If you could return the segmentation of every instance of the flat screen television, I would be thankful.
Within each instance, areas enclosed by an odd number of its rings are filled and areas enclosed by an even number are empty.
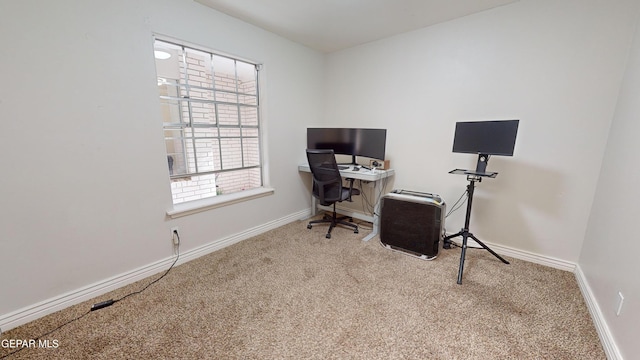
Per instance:
[[[307,128],[307,149],[333,149],[335,154],[352,156],[352,164],[357,164],[356,157],[358,156],[381,160],[385,160],[386,140],[386,129],[352,128]]]

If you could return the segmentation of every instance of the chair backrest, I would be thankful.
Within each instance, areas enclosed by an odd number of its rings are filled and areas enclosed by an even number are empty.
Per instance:
[[[334,151],[330,149],[323,149],[315,150],[307,149],[307,158],[313,178],[313,195],[319,199],[322,205],[330,205],[338,201],[342,200],[342,178],[335,157]]]

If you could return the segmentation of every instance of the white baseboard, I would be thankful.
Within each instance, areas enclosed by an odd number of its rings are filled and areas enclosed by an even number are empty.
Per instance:
[[[10,313],[0,315],[0,333],[24,324],[68,307],[99,296],[116,289],[166,270],[175,260],[175,256],[169,257],[144,266],[86,286],[26,307]],[[180,254],[180,258],[176,265],[184,263],[265,232],[309,216],[311,211],[307,209],[247,230],[193,249]]]
[[[586,278],[579,265],[577,265],[575,273],[576,279],[592,318],[606,355],[609,360],[622,360],[623,358],[615,342],[595,297],[590,287]]]
[[[534,253],[502,245],[483,241],[487,246],[497,253],[501,255],[507,256],[534,263],[570,272],[574,272],[576,267],[575,263],[568,261]],[[470,247],[481,247],[472,239],[468,239],[467,245]]]
[[[310,214],[310,210],[304,210],[298,212],[247,230],[220,240],[214,241],[210,243],[191,250],[181,256],[181,262],[187,262],[200,257],[247,239],[265,232],[304,218],[308,218]]]

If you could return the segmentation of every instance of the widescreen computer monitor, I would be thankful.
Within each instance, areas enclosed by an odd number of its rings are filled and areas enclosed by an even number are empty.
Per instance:
[[[455,132],[453,147],[453,152],[489,155],[513,156],[517,133],[519,120],[501,120],[497,121],[481,121],[457,122]]]
[[[381,160],[385,160],[386,138],[386,129],[341,128],[307,128],[307,149],[333,149],[335,154],[352,156],[352,164],[356,164],[356,156],[358,156]]]

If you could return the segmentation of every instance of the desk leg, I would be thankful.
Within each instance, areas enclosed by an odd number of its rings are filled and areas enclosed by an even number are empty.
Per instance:
[[[379,233],[379,220],[378,216],[379,212],[379,193],[378,188],[380,182],[379,180],[374,182],[373,190],[374,208],[374,212],[372,222],[372,229],[371,233],[366,236],[362,241],[369,241]]]

